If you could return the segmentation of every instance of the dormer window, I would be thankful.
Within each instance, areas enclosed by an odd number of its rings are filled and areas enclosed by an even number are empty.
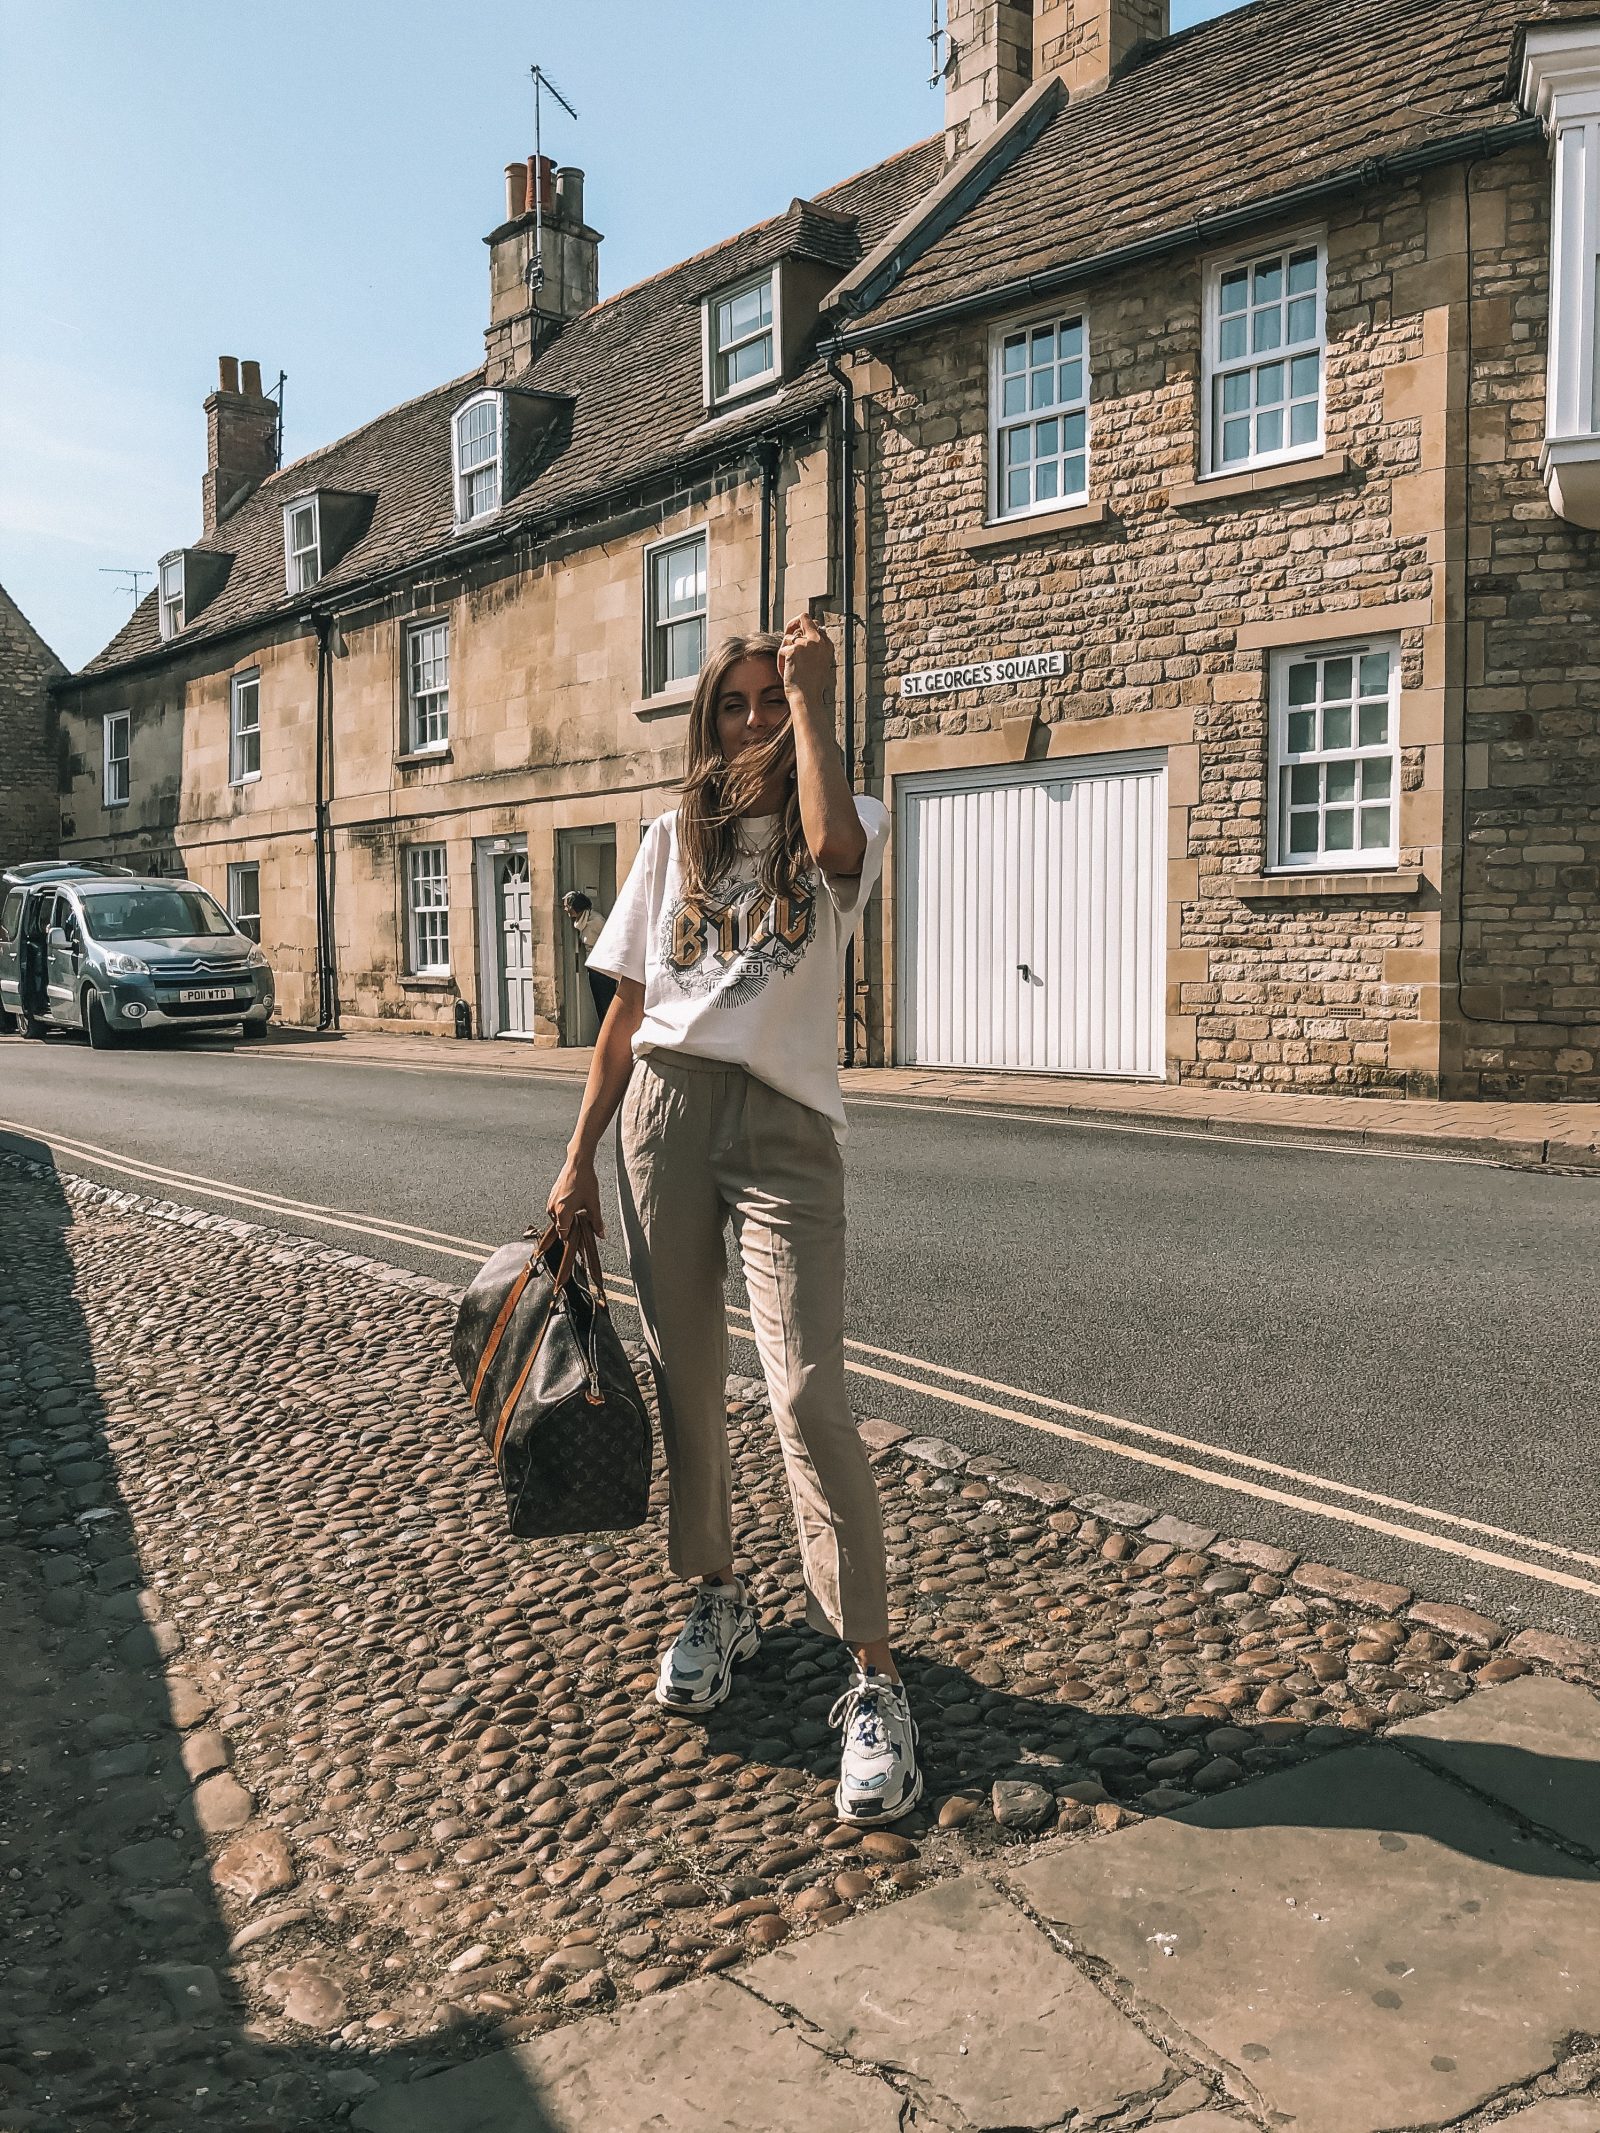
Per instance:
[[[162,559],[160,566],[159,628],[161,639],[166,640],[176,636],[184,627],[184,558],[181,553]]]
[[[284,513],[285,535],[286,585],[291,594],[305,591],[314,586],[322,574],[319,498],[312,496],[289,504]]]
[[[456,412],[453,422],[456,521],[463,526],[495,513],[501,506],[503,486],[503,413],[500,393],[486,392],[469,401]]]
[[[286,590],[293,596],[311,589],[346,556],[369,528],[375,498],[371,493],[339,489],[329,486],[307,492],[285,504],[283,516]]]
[[[225,582],[232,557],[226,553],[197,549],[178,549],[161,557],[158,567],[158,624],[161,641],[173,639],[192,623]]]
[[[705,311],[709,400],[714,404],[737,397],[776,379],[779,373],[778,350],[781,338],[777,268],[768,268],[761,274],[707,299]]]

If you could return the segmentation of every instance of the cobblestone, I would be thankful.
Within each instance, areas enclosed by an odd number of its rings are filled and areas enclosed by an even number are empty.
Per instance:
[[[1466,1694],[1484,1639],[1397,1618],[1411,1596],[1311,1566],[1290,1594],[1241,1542],[1208,1550],[1187,1526],[1147,1548],[1114,1523],[1143,1505],[1068,1506],[1065,1491],[935,1440],[867,1426],[889,1531],[895,1635],[921,1728],[927,1796],[893,1834],[841,1830],[830,1809],[837,1743],[824,1721],[845,1674],[839,1650],[806,1628],[783,1479],[760,1388],[729,1385],[742,1569],[766,1630],[727,1704],[697,1723],[653,1704],[654,1659],[685,1604],[665,1567],[659,1503],[640,1532],[528,1546],[506,1536],[496,1489],[449,1368],[450,1291],[336,1251],[75,1187],[0,1159],[0,1216],[22,1283],[0,1310],[0,1590],[9,1594],[0,1676],[17,1746],[0,1872],[13,1874],[21,1923],[4,1953],[0,2056],[29,2129],[154,2127],[191,2110],[222,2131],[335,2123],[359,2065],[420,2072],[717,1968],[1064,1829],[1088,1841]],[[44,1608],[47,1566],[76,1566],[84,1610],[64,1623]],[[220,1982],[199,1994],[173,1991],[187,1964]]]

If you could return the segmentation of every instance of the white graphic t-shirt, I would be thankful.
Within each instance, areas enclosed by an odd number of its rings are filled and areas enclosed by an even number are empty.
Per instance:
[[[592,969],[645,985],[644,1017],[632,1043],[636,1058],[658,1048],[732,1064],[828,1118],[842,1142],[846,1126],[837,1068],[838,999],[846,945],[882,869],[891,818],[881,800],[858,795],[855,803],[868,843],[859,877],[817,875],[795,897],[772,899],[759,881],[759,857],[777,827],[777,816],[747,818],[740,826],[743,853],[700,912],[682,898],[675,811],[653,822],[588,961]]]

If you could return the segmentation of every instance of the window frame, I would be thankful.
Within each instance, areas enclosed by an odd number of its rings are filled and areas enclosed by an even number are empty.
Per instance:
[[[497,515],[505,505],[505,438],[506,412],[503,392],[496,388],[487,388],[473,394],[453,411],[451,418],[451,454],[454,522],[458,529],[480,523]],[[495,448],[492,460],[494,472],[494,503],[469,514],[465,509],[465,484],[469,475],[480,473],[490,461],[476,461],[471,468],[464,468],[462,462],[462,425],[468,414],[485,405],[494,408]]]
[[[782,272],[777,262],[709,292],[702,302],[702,335],[705,404],[710,408],[720,408],[781,383],[783,371]],[[718,339],[717,307],[765,284],[771,285],[771,317],[768,325],[731,346],[743,346],[756,339],[771,335],[772,361],[764,372],[719,390],[720,359],[725,352]]]
[[[1270,657],[1267,753],[1267,846],[1265,874],[1394,871],[1400,862],[1402,652],[1398,636],[1378,632],[1371,636],[1313,641],[1274,650]],[[1325,843],[1326,779],[1317,806],[1319,841],[1316,851],[1292,854],[1287,848],[1292,811],[1287,799],[1290,772],[1298,766],[1386,760],[1391,764],[1387,796],[1390,813],[1390,840],[1385,847],[1328,848]],[[1288,749],[1288,719],[1294,708],[1288,701],[1288,677],[1293,666],[1315,660],[1320,666],[1343,657],[1353,660],[1351,746],[1295,751]],[[1360,660],[1382,653],[1389,661],[1387,739],[1363,748],[1359,742]],[[1317,705],[1326,702],[1319,674]],[[1358,816],[1362,799],[1352,798],[1352,809]],[[1359,840],[1359,821],[1352,828]]]
[[[1089,501],[1092,481],[1091,332],[1087,309],[1056,310],[1003,321],[992,329],[990,338],[988,404],[988,524],[1013,523],[1064,510],[1079,509]],[[1083,488],[1014,508],[1005,507],[1004,435],[1028,422],[1082,414],[1084,474]],[[1058,336],[1062,327],[1076,325],[1082,332],[1082,390],[1078,400],[1053,402],[1049,408],[1027,411],[1023,416],[1007,419],[1003,414],[1005,344],[1021,335],[1027,337],[1048,324]],[[1077,457],[1076,451],[1057,454],[1058,460]],[[1053,364],[1060,365],[1059,345]]]
[[[131,709],[124,708],[103,713],[102,780],[101,806],[107,810],[128,806],[131,802]],[[112,769],[120,765],[123,789],[119,797],[112,797]],[[113,754],[113,735],[119,728],[124,736],[124,747],[120,758]]]
[[[446,753],[450,746],[449,700],[450,696],[450,615],[446,613],[407,620],[402,633],[402,755],[437,755]],[[434,632],[442,632],[444,680],[441,687],[419,692],[416,687],[417,671],[415,648],[419,640]],[[434,739],[424,739],[419,725],[418,708],[420,696],[442,699],[442,732]]]
[[[162,642],[175,638],[184,629],[187,599],[186,560],[182,550],[167,554],[158,560],[158,627]],[[167,573],[175,567],[178,573],[179,591],[175,602],[170,599],[167,590]],[[176,620],[172,620],[172,607],[177,609]]]
[[[404,846],[402,854],[403,875],[402,879],[407,975],[422,978],[438,978],[451,976],[449,910],[449,845],[443,841],[428,841]],[[443,913],[443,962],[428,962],[422,958],[422,932],[418,922],[424,914]],[[437,854],[439,863],[436,875],[429,869],[428,886],[436,885],[443,891],[439,901],[423,904],[418,901],[422,858],[432,859]]]
[[[322,536],[319,494],[313,491],[290,500],[283,506],[283,529],[286,589],[291,596],[311,590],[322,578]],[[312,513],[313,538],[310,547],[294,546],[294,519],[296,514],[306,510]],[[300,569],[300,559],[308,555],[313,558],[314,568],[309,576]]]
[[[252,667],[230,675],[229,700],[229,786],[233,788],[259,781],[261,774],[260,668]],[[240,721],[241,694],[246,690],[254,690],[255,721],[253,726],[243,726]],[[255,769],[241,769],[242,743],[252,737],[255,743]]]
[[[644,692],[646,700],[692,691],[709,651],[709,524],[703,524],[648,544],[644,553]],[[698,543],[702,547],[705,588],[704,604],[698,615],[701,626],[701,657],[694,676],[672,680],[665,677],[663,660],[658,668],[657,636],[696,618],[691,614],[658,621],[656,578],[657,560],[676,550]]]
[[[1275,244],[1243,248],[1214,255],[1205,262],[1203,281],[1201,384],[1201,479],[1220,479],[1322,456],[1326,453],[1328,344],[1327,319],[1328,247],[1325,229],[1296,231]],[[1221,456],[1223,423],[1218,403],[1224,376],[1243,372],[1253,377],[1260,368],[1276,361],[1287,363],[1314,350],[1318,358],[1317,428],[1314,440],[1263,453],[1254,450],[1242,459],[1224,461]],[[1316,329],[1312,339],[1282,343],[1279,348],[1225,362],[1221,356],[1222,282],[1228,274],[1242,267],[1252,274],[1260,264],[1275,258],[1287,266],[1291,255],[1314,249],[1317,256],[1317,285],[1314,294]],[[1291,399],[1286,395],[1283,404],[1287,432]],[[1253,444],[1257,409],[1253,401],[1250,414]],[[1287,308],[1287,288],[1281,301]]]
[[[259,946],[261,935],[260,876],[260,861],[229,862],[227,869],[227,913],[241,932]],[[238,889],[246,876],[253,877],[254,909],[250,911],[241,910]]]

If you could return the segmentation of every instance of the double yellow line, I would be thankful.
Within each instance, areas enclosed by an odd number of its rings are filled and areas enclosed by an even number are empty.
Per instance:
[[[1223,1490],[1600,1599],[1600,1556],[1095,1410],[847,1336],[846,1368],[858,1378],[893,1386],[935,1406],[969,1412],[1074,1443],[1102,1454]],[[92,1165],[160,1196],[199,1198],[478,1266],[496,1246],[380,1216],[305,1201],[140,1160],[125,1153],[0,1118],[0,1128],[33,1140],[60,1157]],[[729,1328],[736,1338],[755,1343],[749,1312],[732,1309]],[[631,1283],[609,1277],[608,1286],[628,1308],[638,1309]]]

